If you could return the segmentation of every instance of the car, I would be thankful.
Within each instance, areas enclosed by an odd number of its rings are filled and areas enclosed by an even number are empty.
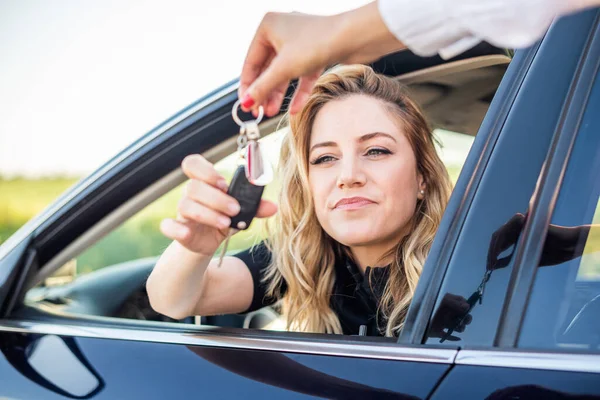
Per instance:
[[[440,151],[451,157],[455,146],[465,152],[454,171],[458,179],[423,270],[399,338],[287,332],[277,326],[280,316],[271,307],[246,315],[199,316],[177,321],[153,311],[144,286],[162,248],[153,245],[156,254],[108,264],[84,274],[78,274],[77,258],[92,250],[111,256],[120,253],[119,240],[101,242],[186,180],[179,164],[190,153],[200,153],[216,164],[235,152],[238,129],[230,114],[237,97],[237,79],[218,88],[147,133],[71,189],[0,245],[0,398],[36,399],[188,398],[196,395],[211,398],[267,397],[300,398],[480,399],[485,398],[559,399],[600,398],[600,257],[592,251],[600,240],[596,234],[578,236],[561,261],[544,266],[544,255],[564,245],[552,235],[553,227],[579,227],[600,223],[600,113],[600,9],[591,9],[556,20],[543,38],[531,47],[513,52],[483,43],[453,59],[423,58],[406,51],[391,54],[372,64],[375,70],[404,82],[439,133],[451,132]],[[456,320],[445,324],[445,337],[431,335],[449,296],[468,297],[472,321],[463,332],[453,331]],[[260,127],[265,140],[284,134],[278,127],[282,113],[264,120]]]

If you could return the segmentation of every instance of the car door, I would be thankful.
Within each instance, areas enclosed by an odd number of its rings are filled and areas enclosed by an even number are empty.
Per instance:
[[[442,349],[424,345],[398,344],[394,338],[357,337],[233,329],[185,323],[127,320],[62,312],[58,306],[73,299],[52,299],[44,304],[33,306],[24,302],[28,290],[93,243],[119,226],[122,222],[185,179],[179,168],[182,158],[191,153],[202,153],[210,160],[219,160],[234,149],[237,127],[231,118],[231,109],[236,97],[237,82],[232,82],[202,99],[137,141],[67,193],[41,215],[24,227],[0,248],[1,271],[0,348],[4,357],[0,361],[0,396],[34,398],[185,398],[195,395],[217,398],[255,397],[298,398],[313,396],[332,398],[426,398],[449,368],[457,354],[457,346]],[[443,61],[437,57],[423,60],[407,52],[389,56],[373,66],[391,75],[403,75],[414,81],[416,72],[428,69],[438,75]],[[502,50],[484,44],[448,63],[451,72],[470,65],[494,67],[498,62],[503,72],[509,60]],[[435,91],[428,87],[425,93],[442,93],[441,82]],[[495,86],[485,88],[486,97],[495,91]],[[509,74],[517,74],[522,65],[518,63]],[[271,124],[267,121],[261,128],[267,133]]]
[[[591,10],[563,19],[553,26],[538,48],[495,144],[494,153],[481,177],[468,209],[466,218],[451,253],[435,306],[439,309],[445,296],[456,294],[467,297],[479,287],[487,267],[496,265],[486,284],[481,304],[476,304],[472,312],[473,321],[463,333],[453,333],[460,338],[461,347],[454,366],[435,391],[431,398],[549,399],[600,398],[600,343],[598,270],[600,263],[594,234],[576,234],[576,241],[558,231],[559,226],[574,229],[587,224],[598,223],[599,162],[598,110],[600,95],[598,77],[600,62],[599,10]],[[495,253],[489,249],[504,239],[508,241]],[[425,343],[438,342],[425,333]],[[585,248],[590,255],[581,255]]]

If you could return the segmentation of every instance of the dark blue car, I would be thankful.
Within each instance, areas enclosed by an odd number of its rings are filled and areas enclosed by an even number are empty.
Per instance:
[[[162,248],[155,246],[146,257],[107,265],[84,274],[76,265],[81,255],[92,251],[119,256],[119,241],[105,242],[122,226],[178,187],[186,178],[178,167],[186,155],[199,152],[216,164],[235,152],[236,123],[230,117],[238,83],[233,81],[199,100],[132,144],[15,233],[0,249],[0,398],[25,399],[305,398],[310,397],[350,399],[600,399],[600,272],[599,235],[589,230],[567,243],[554,233],[557,226],[576,228],[600,223],[600,10],[594,9],[557,20],[538,44],[515,53],[482,44],[454,59],[420,58],[406,51],[388,56],[373,64],[374,69],[405,82],[441,136],[443,158],[458,179],[419,282],[402,334],[397,338],[290,333],[278,329],[278,314],[270,307],[247,315],[198,316],[177,322],[151,309],[144,285]],[[470,300],[472,321],[463,331],[456,320],[444,320],[446,299],[456,295]],[[276,134],[280,115],[266,120],[261,126],[263,135]],[[496,267],[481,291],[485,273],[491,262]],[[442,325],[444,337],[429,334]],[[548,254],[561,253],[548,263]]]

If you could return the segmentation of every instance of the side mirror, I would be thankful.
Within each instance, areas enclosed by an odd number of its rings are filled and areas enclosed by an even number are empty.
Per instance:
[[[35,337],[31,335],[13,334],[8,334],[8,340],[2,340],[1,350],[13,367],[30,380],[56,393],[69,398],[78,399],[89,399],[101,391],[105,385],[104,381],[87,360],[77,345],[74,339],[69,337],[65,338],[53,335],[46,335]]]

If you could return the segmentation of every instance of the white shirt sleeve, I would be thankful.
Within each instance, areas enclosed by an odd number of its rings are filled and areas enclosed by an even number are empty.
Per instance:
[[[496,46],[506,48],[521,48],[530,46],[544,34],[555,17],[583,8],[584,1],[550,0],[377,0],[380,13],[389,30],[414,53],[423,56],[430,56],[438,54],[445,59],[451,58],[467,50],[484,40]]]

